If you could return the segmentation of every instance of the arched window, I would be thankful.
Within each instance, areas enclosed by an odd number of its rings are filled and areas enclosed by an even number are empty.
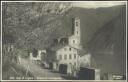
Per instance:
[[[76,22],[76,26],[78,26],[78,22]]]

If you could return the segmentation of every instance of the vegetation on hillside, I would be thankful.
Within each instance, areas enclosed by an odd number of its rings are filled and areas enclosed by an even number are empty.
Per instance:
[[[3,3],[3,12],[2,10],[3,16],[3,41],[5,44],[8,43],[13,43],[15,42],[17,44],[18,48],[26,48],[28,49],[40,46],[40,44],[44,45],[45,47],[45,44],[48,45],[50,44],[47,41],[50,37],[56,28],[61,28],[61,22],[59,17],[63,16],[70,7],[70,3],[49,3],[51,2],[46,3],[42,2],[43,3],[27,3],[21,2],[23,3]]]
[[[17,61],[19,55],[23,56],[28,54],[27,51],[24,55],[25,50],[30,51],[34,49],[43,48],[44,48],[50,45],[50,43],[46,41],[51,38],[49,37],[51,36],[53,31],[56,30],[55,28],[61,27],[61,21],[55,19],[61,19],[58,17],[63,17],[68,9],[70,9],[70,3],[49,3],[51,2],[43,3],[45,2],[39,3],[26,3],[24,2],[20,3],[16,2],[12,3],[5,2],[3,3],[2,4],[2,15],[3,13],[2,20],[2,29],[3,33],[2,36],[3,44],[2,61],[3,79],[10,79],[10,76],[14,77],[17,76],[26,76],[26,69],[19,65]],[[9,45],[13,45],[14,46],[14,50],[12,51],[8,51],[8,48],[11,46]],[[29,72],[27,76],[34,76],[30,74]]]

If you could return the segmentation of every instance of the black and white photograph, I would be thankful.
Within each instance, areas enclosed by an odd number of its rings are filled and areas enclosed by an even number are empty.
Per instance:
[[[127,1],[68,1],[10,1],[2,1],[1,4],[1,69],[1,77],[2,81],[52,81],[82,81],[80,80],[89,81],[87,80],[98,81],[105,80],[116,81],[120,80],[125,81],[127,80],[127,54],[126,50],[127,40],[127,13]]]

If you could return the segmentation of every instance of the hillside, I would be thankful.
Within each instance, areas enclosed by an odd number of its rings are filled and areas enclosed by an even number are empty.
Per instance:
[[[37,48],[41,47],[42,48],[42,46],[40,46],[40,44],[47,47],[49,44],[49,40],[51,41],[50,37],[51,37],[52,33],[57,29],[55,28],[61,28],[62,26],[62,21],[60,21],[60,20],[68,9],[70,8],[70,3],[45,3],[41,2],[43,3],[3,3],[3,40],[4,44],[9,43],[16,43],[17,47],[19,48],[23,48],[28,49],[36,47]]]
[[[126,16],[125,5],[124,8],[122,7],[121,11],[119,15],[119,16],[116,17],[112,19],[112,20],[105,24],[98,30],[97,31],[93,36],[93,38],[88,42],[88,46],[90,51],[93,55],[93,57],[95,61],[97,64],[96,68],[97,67],[100,67],[102,70],[104,72],[116,74],[125,74],[126,70],[125,67],[126,69],[126,52],[125,54],[126,50],[126,43],[125,45],[126,41]],[[117,69],[114,69],[115,68]]]

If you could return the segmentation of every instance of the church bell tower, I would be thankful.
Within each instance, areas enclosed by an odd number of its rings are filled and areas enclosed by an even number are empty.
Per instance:
[[[69,38],[69,44],[74,47],[80,49],[81,48],[80,44],[81,40],[81,34],[80,23],[80,19],[77,17],[73,19],[73,27],[72,31],[73,35]]]
[[[80,37],[80,19],[78,18],[74,18],[73,23],[74,21],[73,29],[74,27],[74,36]]]

